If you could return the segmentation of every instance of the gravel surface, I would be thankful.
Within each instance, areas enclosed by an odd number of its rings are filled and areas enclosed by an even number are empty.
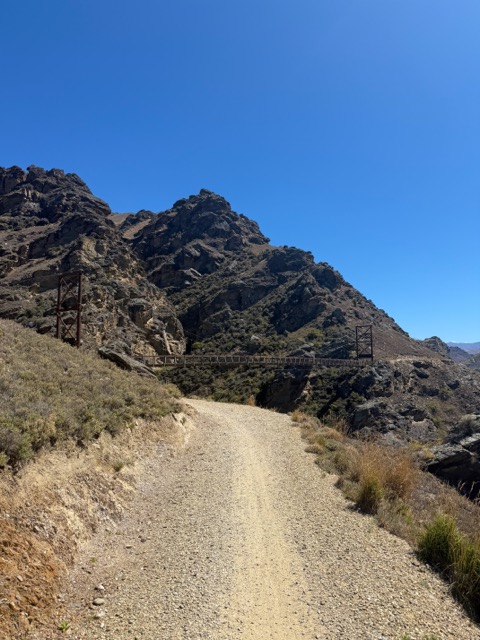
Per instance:
[[[198,424],[185,451],[175,457],[153,459],[130,511],[118,527],[99,531],[82,554],[65,595],[69,609],[69,637],[81,640],[198,640],[294,640],[318,638],[324,640],[400,640],[404,633],[416,640],[434,635],[438,640],[480,640],[480,631],[450,597],[446,586],[436,575],[418,562],[407,544],[377,527],[372,518],[357,514],[334,486],[335,477],[323,473],[306,452],[298,430],[287,416],[251,407],[192,400],[187,402],[199,412]]]

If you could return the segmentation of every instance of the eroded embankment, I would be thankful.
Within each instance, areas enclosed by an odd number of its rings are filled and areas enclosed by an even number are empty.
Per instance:
[[[148,461],[144,454],[168,457],[171,453],[185,445],[192,423],[186,415],[180,414],[152,422],[137,421],[136,426],[113,438],[105,432],[85,449],[66,444],[56,450],[45,452],[15,475],[5,471],[0,474],[0,637],[10,640],[33,637],[42,629],[56,628],[63,608],[59,588],[75,558],[80,543],[87,541],[99,527],[119,520],[134,494],[136,485]]]

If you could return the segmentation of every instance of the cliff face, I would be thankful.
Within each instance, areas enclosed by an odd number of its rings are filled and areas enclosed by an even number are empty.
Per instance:
[[[312,254],[292,247],[272,247],[255,222],[233,211],[226,199],[207,190],[176,202],[171,209],[159,213],[113,214],[107,204],[94,196],[78,176],[31,167],[26,171],[14,167],[0,170],[0,316],[12,318],[43,333],[54,333],[57,274],[61,272],[80,269],[85,273],[84,343],[88,348],[104,347],[103,353],[117,360],[132,353],[235,352],[266,354],[304,354],[309,356],[348,358],[355,355],[355,328],[359,325],[373,325],[375,363],[357,371],[325,371],[197,368],[165,371],[162,375],[180,385],[184,392],[209,395],[217,399],[244,401],[252,395],[259,404],[284,410],[303,408],[322,417],[345,416],[351,428],[365,434],[373,430],[394,443],[409,440],[436,441],[465,414],[480,414],[480,378],[478,372],[453,363],[448,349],[437,338],[421,343],[410,338],[385,312],[377,308],[327,263],[315,263]]]
[[[142,265],[118,233],[111,219],[111,210],[107,204],[93,195],[85,184],[78,176],[55,169],[48,171],[35,167],[29,167],[26,173],[16,166],[9,169],[0,169],[0,273],[2,277],[0,288],[0,316],[14,319],[43,333],[52,333],[55,322],[55,310],[57,277],[59,273],[81,269],[85,274],[84,339],[90,346],[114,343],[127,352],[135,348],[145,350],[184,351],[183,331],[172,306],[163,294],[145,278]]]

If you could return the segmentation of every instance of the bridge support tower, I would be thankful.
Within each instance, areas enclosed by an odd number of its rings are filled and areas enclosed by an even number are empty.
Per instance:
[[[356,327],[356,353],[357,359],[371,359],[373,362],[373,329],[372,325],[361,325]]]
[[[57,306],[56,311],[56,338],[69,343],[79,348],[81,343],[81,324],[82,302],[82,271],[59,274],[58,279]]]

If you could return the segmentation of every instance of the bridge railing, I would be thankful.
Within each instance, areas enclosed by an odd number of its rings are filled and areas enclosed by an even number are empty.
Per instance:
[[[326,367],[356,367],[365,366],[365,360],[353,359],[313,358],[301,356],[264,356],[241,354],[209,354],[187,355],[145,355],[135,354],[135,358],[139,360],[150,367],[167,366],[184,366],[207,365],[234,366],[243,364],[264,366],[275,365],[284,367],[289,366],[305,368]]]

